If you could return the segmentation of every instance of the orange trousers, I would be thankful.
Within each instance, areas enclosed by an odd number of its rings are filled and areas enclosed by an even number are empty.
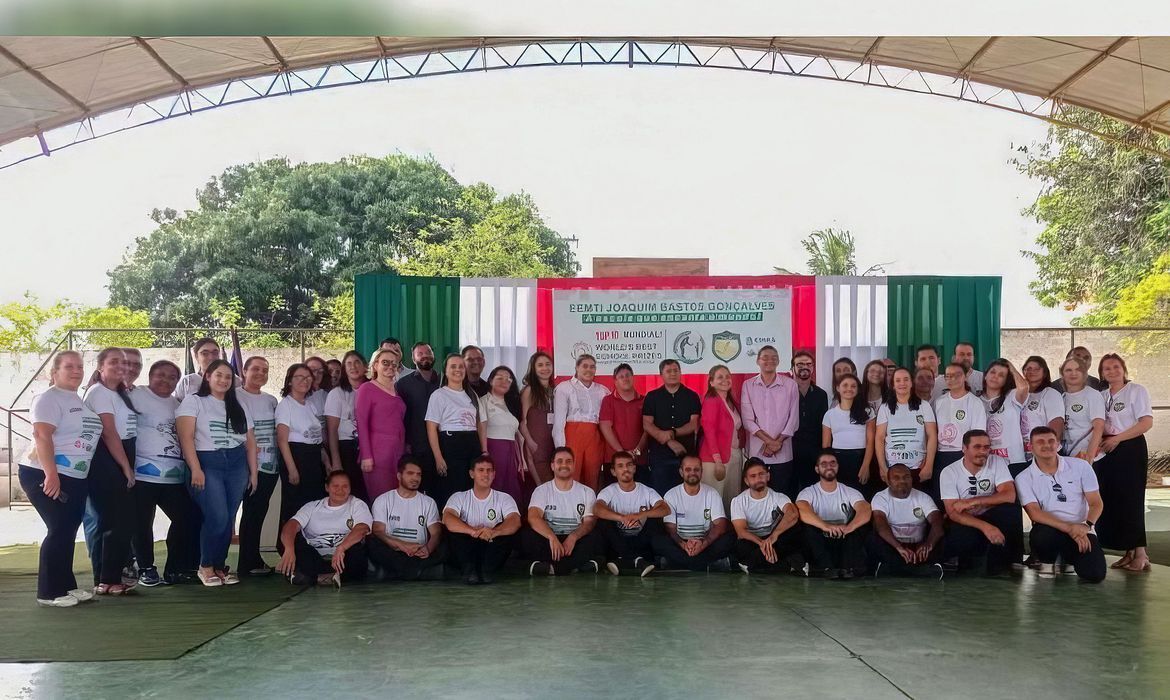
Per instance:
[[[600,432],[599,425],[595,423],[581,422],[567,422],[565,427],[566,445],[572,450],[575,460],[573,478],[597,492],[600,473],[604,456],[604,439]]]

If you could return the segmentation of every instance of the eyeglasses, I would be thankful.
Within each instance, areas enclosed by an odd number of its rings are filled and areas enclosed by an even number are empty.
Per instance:
[[[888,371],[896,369],[897,367],[896,365],[892,364],[887,365],[883,364],[884,369]]]
[[[312,381],[313,377],[312,375],[299,374],[295,374],[292,378],[293,381]]]
[[[796,368],[811,368],[814,366],[813,363],[799,362],[792,365]]]

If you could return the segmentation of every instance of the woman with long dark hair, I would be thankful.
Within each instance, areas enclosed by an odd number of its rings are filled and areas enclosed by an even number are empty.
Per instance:
[[[274,572],[273,567],[267,565],[260,552],[263,524],[267,515],[272,495],[279,480],[282,457],[276,443],[275,412],[278,404],[275,397],[261,390],[269,381],[269,363],[265,357],[251,356],[245,362],[243,368],[243,385],[235,390],[236,396],[252,419],[254,436],[257,448],[257,487],[247,493],[243,502],[239,530],[239,546],[238,569],[241,574],[251,576],[266,576]]]
[[[479,397],[467,382],[466,363],[461,355],[451,354],[445,358],[441,386],[430,396],[426,418],[429,444],[435,458],[439,484],[439,493],[433,496],[437,502],[444,502],[452,494],[471,489],[470,470],[474,459],[487,453],[485,424],[479,410]]]
[[[519,429],[522,408],[519,390],[512,370],[505,366],[498,366],[491,371],[487,379],[489,391],[479,399],[480,413],[483,417],[487,451],[496,466],[493,488],[508,494],[522,507],[527,507],[527,501],[524,497],[524,475],[526,468],[521,449],[523,439]]]
[[[33,438],[26,453],[19,460],[19,479],[21,487],[45,524],[47,532],[40,549],[36,599],[39,605],[49,607],[71,607],[94,598],[90,591],[78,587],[73,571],[75,540],[86,506],[92,461],[103,431],[103,422],[80,399],[77,392],[84,378],[84,364],[79,352],[68,350],[56,354],[50,368],[50,387],[33,398],[30,415],[33,431]]]
[[[184,457],[190,470],[189,489],[202,514],[200,534],[200,567],[196,575],[205,586],[233,585],[239,582],[237,575],[230,571],[226,561],[236,514],[247,490],[256,488],[258,467],[253,422],[233,389],[235,379],[230,363],[217,359],[207,367],[201,384],[196,392],[185,397],[176,412],[176,428]]]
[[[703,470],[702,481],[716,490],[724,504],[725,512],[730,512],[730,501],[742,491],[743,456],[742,417],[732,391],[732,374],[726,365],[716,365],[709,369],[707,387],[702,404],[700,419],[702,434],[699,450]]]
[[[857,376],[857,367],[850,357],[843,357],[836,360],[832,365],[832,369],[831,384],[835,386],[838,380],[842,377],[848,375]]]
[[[1013,479],[1029,465],[1025,457],[1023,435],[1017,427],[1021,425],[1022,415],[1029,391],[1028,384],[1021,373],[1006,359],[998,358],[989,365],[984,375],[984,387],[978,394],[983,402],[987,415],[987,431],[990,437],[992,453],[1005,459]]]
[[[838,463],[838,481],[859,490],[876,492],[881,480],[878,476],[871,474],[876,428],[876,415],[862,398],[860,380],[854,375],[848,374],[839,378],[833,390],[833,404],[826,413],[822,421],[822,447],[834,449]]]
[[[1044,426],[1052,428],[1055,432],[1058,440],[1062,439],[1065,426],[1064,404],[1060,393],[1052,385],[1051,373],[1046,360],[1042,357],[1034,355],[1027,358],[1022,368],[1023,375],[1027,383],[1029,392],[1021,418],[1021,432],[1024,443],[1026,460],[1030,459],[1031,455],[1030,433],[1033,428]]]
[[[551,460],[554,447],[552,429],[554,413],[553,403],[554,387],[552,382],[554,371],[552,357],[545,352],[536,352],[530,357],[523,381],[524,387],[521,393],[521,408],[523,419],[520,424],[520,431],[524,438],[525,454],[532,488],[552,479]]]
[[[334,387],[331,374],[325,359],[316,356],[305,359],[304,364],[308,366],[313,376],[313,384],[307,399],[320,417],[322,441],[322,462],[324,466],[325,475],[342,467],[333,462],[326,439],[327,423],[325,413],[325,405],[328,394]]]
[[[1103,356],[1099,362],[1098,375],[1107,385],[1101,393],[1106,405],[1106,424],[1101,449],[1105,454],[1094,464],[1105,509],[1096,525],[1100,543],[1104,548],[1124,551],[1125,555],[1111,567],[1131,571],[1146,571],[1150,569],[1150,561],[1146,550],[1145,493],[1148,474],[1148,450],[1145,435],[1153,426],[1152,404],[1147,389],[1129,379],[1126,363],[1119,355],[1112,353]]]
[[[887,472],[892,464],[904,464],[911,469],[917,484],[933,480],[933,466],[938,443],[936,418],[929,402],[922,401],[913,391],[913,382],[910,370],[898,367],[893,373],[893,392],[881,406],[876,419],[875,452],[879,467],[879,476],[883,484],[888,482]]]
[[[90,499],[97,516],[97,526],[90,553],[94,576],[95,594],[119,595],[136,586],[138,580],[123,577],[123,568],[129,559],[135,524],[134,496],[131,490],[135,484],[134,464],[138,414],[124,385],[125,371],[123,350],[111,346],[98,353],[98,367],[91,377],[83,398],[87,407],[97,414],[103,425],[100,442],[94,455],[89,476]]]
[[[306,363],[295,363],[288,368],[275,414],[276,441],[282,457],[283,467],[281,472],[282,486],[280,522],[280,529],[304,504],[324,497],[326,473],[322,458],[323,437],[321,419],[316,404],[308,400],[313,392],[314,373]]]
[[[401,364],[401,352],[396,345],[385,345],[374,354],[371,363],[373,378],[357,388],[354,401],[357,435],[358,458],[367,496],[373,501],[383,494],[398,488],[397,464],[405,452],[406,442],[405,416],[408,406],[398,392],[397,381]]]
[[[132,491],[135,505],[134,551],[138,567],[138,580],[143,586],[152,587],[165,583],[178,583],[194,580],[199,562],[199,539],[200,511],[187,490],[188,471],[182,455],[175,427],[178,402],[173,395],[174,389],[181,376],[180,367],[167,360],[159,360],[149,368],[147,384],[133,389],[129,395],[138,412],[138,432],[135,449],[135,486]],[[157,508],[162,508],[170,522],[166,538],[167,557],[163,577],[159,575],[155,565],[153,527]]]
[[[879,359],[867,363],[861,376],[862,389],[859,397],[864,401],[875,417],[882,404],[886,402],[889,394],[889,388],[886,382],[886,371],[883,361]]]
[[[324,408],[328,445],[334,470],[340,469],[349,474],[352,494],[369,505],[373,499],[368,495],[358,458],[358,440],[355,407],[356,391],[367,379],[367,364],[364,357],[355,350],[350,350],[344,356],[342,364],[343,373],[328,394]]]

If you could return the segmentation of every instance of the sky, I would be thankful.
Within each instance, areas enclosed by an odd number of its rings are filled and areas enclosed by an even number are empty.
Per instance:
[[[46,301],[61,298],[96,305],[108,301],[106,271],[117,264],[134,241],[154,229],[148,213],[155,207],[191,208],[198,187],[230,165],[282,155],[294,161],[332,161],[351,154],[432,156],[462,183],[485,181],[502,193],[528,191],[553,230],[580,240],[576,251],[588,276],[593,256],[709,257],[712,274],[768,274],[773,266],[805,271],[801,242],[813,229],[848,228],[857,240],[859,268],[882,262],[888,274],[1002,275],[1004,327],[1064,326],[1075,313],[1041,307],[1026,290],[1036,270],[1019,252],[1031,248],[1041,226],[1022,212],[1035,198],[1040,184],[1018,173],[1010,162],[1016,147],[1045,139],[1045,122],[955,100],[820,80],[685,68],[563,67],[491,72],[352,86],[232,106],[119,133],[0,171],[0,210],[3,220],[0,304],[31,290]]]

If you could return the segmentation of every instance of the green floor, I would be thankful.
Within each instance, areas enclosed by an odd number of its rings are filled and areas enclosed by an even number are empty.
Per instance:
[[[145,591],[139,600],[102,601],[82,609],[38,611],[3,579],[5,602],[2,646],[43,637],[43,645],[125,644],[145,637],[173,656],[167,636],[208,616],[242,622],[175,660],[0,665],[0,696],[61,698],[195,697],[350,698],[702,697],[981,698],[1012,697],[1165,697],[1170,695],[1170,607],[1170,570],[1159,567],[1144,576],[1112,572],[1102,586],[1083,585],[1071,577],[1043,581],[1030,572],[1010,579],[821,581],[724,574],[658,576],[644,580],[588,575],[559,579],[511,579],[490,587],[468,587],[455,583],[369,584],[336,591],[312,590],[290,598],[291,587],[272,579],[259,586],[247,581],[232,591],[195,588]],[[244,611],[221,612],[250,596],[284,602],[245,622]]]

